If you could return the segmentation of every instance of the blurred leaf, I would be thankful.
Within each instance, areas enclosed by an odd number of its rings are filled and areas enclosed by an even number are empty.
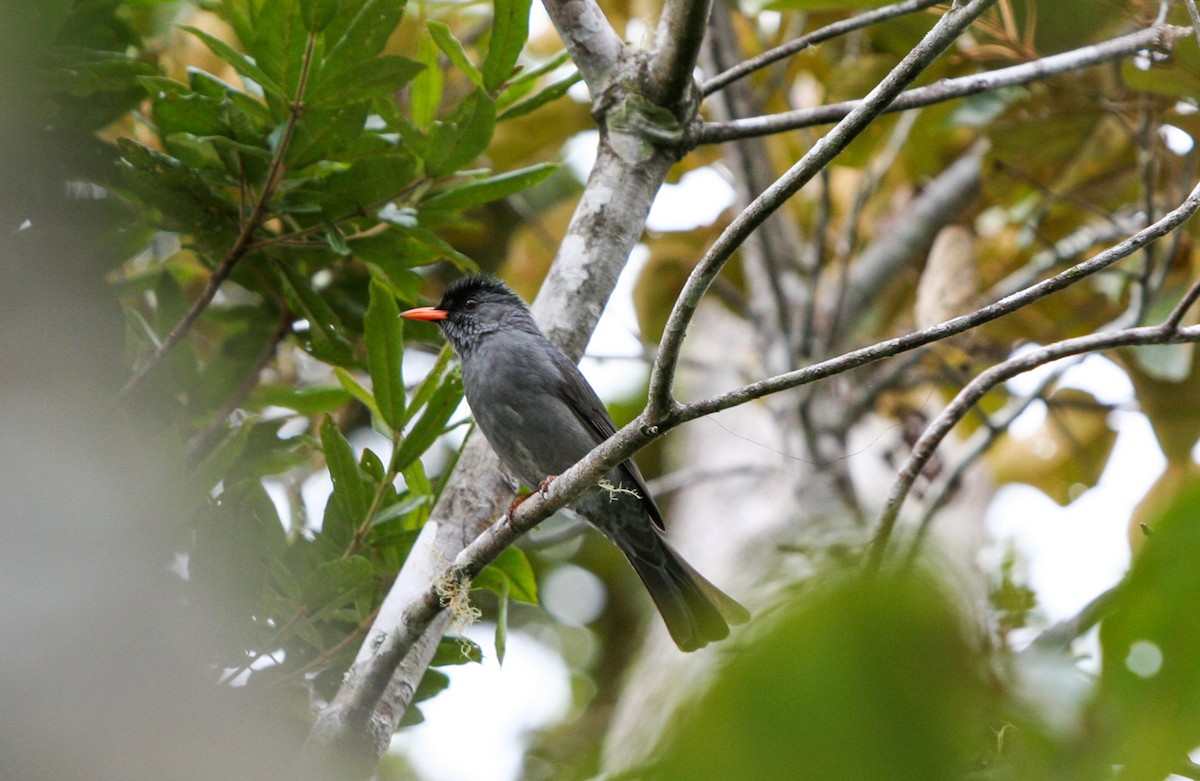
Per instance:
[[[480,88],[484,88],[483,76],[477,67],[471,62],[462,45],[454,36],[448,24],[435,20],[427,20],[426,25],[434,41],[441,50],[459,70],[463,72],[473,84]]]
[[[374,396],[384,421],[395,430],[403,426],[406,398],[406,391],[402,376],[403,344],[402,322],[395,299],[386,287],[375,281],[371,281],[369,289],[370,303],[365,320],[365,340]]]
[[[715,685],[684,713],[665,749],[657,753],[654,777],[666,781],[707,778],[862,780],[962,781],[994,744],[995,704],[986,682],[986,668],[961,633],[965,622],[944,587],[922,572],[903,577],[888,576],[872,581],[850,576],[810,587],[780,602],[754,640],[729,659]]]
[[[1103,733],[1088,744],[1096,748],[1095,767],[1103,770],[1112,762],[1123,766],[1120,778],[1132,781],[1160,779],[1168,775],[1196,744],[1200,723],[1200,622],[1183,619],[1200,601],[1200,522],[1200,489],[1193,485],[1151,524],[1154,531],[1135,560],[1112,609],[1101,625],[1102,667],[1098,703]]]
[[[1130,353],[1123,351],[1118,354],[1134,386],[1139,407],[1149,420],[1161,449],[1169,462],[1186,463],[1191,461],[1191,453],[1200,437],[1200,405],[1180,402],[1193,396],[1200,380],[1200,361],[1196,360],[1197,345],[1177,345],[1187,351],[1186,357],[1178,353],[1148,354],[1139,349]],[[1151,372],[1146,365],[1147,357],[1153,360],[1160,357],[1167,360],[1168,365]]]
[[[474,160],[487,148],[495,127],[495,109],[493,101],[482,90],[476,89],[461,101],[449,118],[435,121],[431,129],[429,150],[426,156],[426,169],[433,177],[451,174]]]
[[[376,515],[372,520],[372,524],[378,526],[392,521],[407,515],[417,509],[430,504],[430,497],[425,495],[411,495],[401,500],[388,506]]]
[[[323,562],[308,575],[303,590],[303,602],[313,610],[328,610],[345,604],[350,601],[357,595],[375,586],[374,574],[370,562],[362,556],[351,556]]]
[[[1109,424],[1109,409],[1088,392],[1076,389],[1060,389],[1048,397],[1048,413],[1043,426],[1031,436],[1022,438],[1006,436],[994,447],[987,457],[998,483],[1021,482],[1034,486],[1064,507],[1080,496],[1083,489],[1094,487],[1107,464],[1116,440],[1116,432]]]
[[[432,395],[419,418],[393,455],[391,469],[395,472],[402,472],[432,445],[444,432],[445,426],[462,400],[462,387],[461,372],[456,369],[447,373],[443,382]]]
[[[482,67],[483,87],[489,92],[493,93],[499,90],[509,78],[527,39],[531,0],[495,0],[493,21],[488,52]]]
[[[492,176],[485,179],[466,182],[434,193],[420,203],[421,211],[435,209],[463,210],[473,206],[498,200],[529,188],[542,181],[557,169],[558,165],[548,164],[539,164],[530,167]]]

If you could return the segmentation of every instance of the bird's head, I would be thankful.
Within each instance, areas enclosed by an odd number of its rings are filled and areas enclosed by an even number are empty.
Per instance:
[[[401,316],[410,319],[436,322],[460,356],[467,357],[488,334],[507,329],[530,329],[537,332],[532,316],[521,298],[497,278],[485,275],[472,275],[456,281],[448,287],[438,305],[407,310]]]

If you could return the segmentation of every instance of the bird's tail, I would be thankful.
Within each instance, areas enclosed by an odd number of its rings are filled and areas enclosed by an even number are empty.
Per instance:
[[[728,624],[740,624],[749,620],[750,614],[744,607],[708,581],[684,560],[666,541],[659,537],[660,546],[652,552],[623,550],[650,594],[674,642],[682,651],[693,651],[711,642],[725,638],[729,633]]]

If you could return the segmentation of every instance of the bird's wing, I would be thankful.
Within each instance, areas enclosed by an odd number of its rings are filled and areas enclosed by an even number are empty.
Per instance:
[[[616,427],[604,405],[578,368],[566,355],[555,349],[551,352],[558,372],[562,394],[582,423],[598,435],[597,444],[616,433]],[[628,459],[619,466],[633,481],[652,520],[659,529],[665,531],[665,523],[660,511],[653,499],[643,477],[634,460]]]

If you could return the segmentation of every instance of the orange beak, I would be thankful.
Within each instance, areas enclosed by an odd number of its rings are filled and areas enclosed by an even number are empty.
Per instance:
[[[449,312],[430,306],[411,309],[401,313],[401,317],[409,319],[428,321],[439,321],[447,319]]]

